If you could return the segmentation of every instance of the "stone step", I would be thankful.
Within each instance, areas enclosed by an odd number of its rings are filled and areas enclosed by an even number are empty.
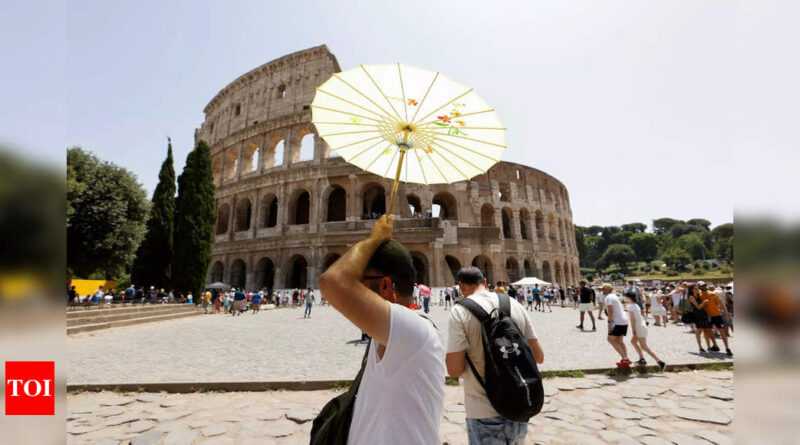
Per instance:
[[[145,311],[130,312],[114,311],[97,311],[102,313],[93,314],[88,312],[84,317],[73,317],[67,319],[67,326],[71,327],[75,326],[117,321],[148,316],[153,316],[174,313],[180,313],[190,311],[195,311],[194,307],[186,307],[186,305],[164,305],[164,306]]]
[[[194,305],[186,304],[138,304],[134,305],[128,304],[124,307],[117,306],[112,308],[91,306],[89,310],[82,307],[77,307],[67,310],[66,315],[66,319],[81,318],[89,316],[95,316],[113,314],[138,313],[160,310],[166,307],[174,308],[179,307],[189,307],[194,308]]]
[[[147,316],[116,321],[95,323],[88,324],[70,327],[67,328],[67,333],[68,335],[111,328],[153,322],[170,320],[183,318],[201,315],[203,313],[192,310],[190,311],[186,311],[153,316]]]

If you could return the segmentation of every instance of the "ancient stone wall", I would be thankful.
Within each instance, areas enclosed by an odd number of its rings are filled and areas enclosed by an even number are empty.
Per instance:
[[[316,287],[320,274],[351,246],[368,234],[376,216],[385,213],[393,181],[364,172],[335,155],[314,129],[309,108],[315,89],[340,69],[337,61],[324,45],[283,57],[245,74],[223,89],[206,107],[206,119],[195,137],[211,143],[216,195],[216,235],[208,281],[222,281],[238,287],[271,288]],[[463,266],[476,265],[493,281],[513,281],[528,275],[563,284],[575,284],[580,276],[568,192],[562,183],[538,169],[502,161],[483,174],[465,182],[427,186],[422,184],[401,184],[398,191],[395,228],[396,237],[412,251],[419,282],[438,287],[453,282],[455,272]],[[313,148],[302,157],[301,145]],[[311,138],[307,144],[300,144],[304,137]]]

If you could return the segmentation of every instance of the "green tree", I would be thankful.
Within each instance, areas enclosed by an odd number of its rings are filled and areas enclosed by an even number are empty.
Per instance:
[[[633,232],[626,231],[623,231],[612,234],[609,241],[613,244],[629,244],[629,240]]]
[[[706,230],[710,229],[711,222],[705,219],[699,218],[695,218],[687,221],[687,224],[702,227]]]
[[[622,273],[627,273],[628,269],[628,264],[636,260],[636,254],[630,246],[622,244],[613,244],[607,248],[598,262],[606,267],[612,264],[616,264]]]
[[[649,262],[654,260],[658,254],[659,244],[659,240],[657,236],[649,233],[636,233],[631,236],[629,242],[636,255],[639,260]]]
[[[579,264],[582,266],[586,266],[587,262],[587,257],[589,248],[584,235],[584,228],[579,226],[574,227],[576,247],[578,251],[579,257]]]
[[[697,233],[689,233],[679,237],[677,240],[677,245],[690,255],[692,260],[706,259],[709,254],[708,250],[702,237]]]
[[[715,240],[726,239],[734,236],[734,223],[725,223],[727,224],[722,224],[715,227],[711,232],[712,236]]]
[[[622,227],[623,231],[628,231],[634,233],[642,233],[646,231],[647,227],[647,225],[642,223],[631,223],[627,224],[623,224]]]
[[[728,223],[726,224],[718,225],[711,231],[712,245],[712,249],[717,258],[730,262],[733,261],[734,247],[734,227],[733,223]]]
[[[176,189],[171,142],[168,138],[168,152],[159,172],[159,182],[153,193],[151,212],[147,224],[147,230],[144,240],[139,247],[132,267],[131,276],[132,282],[144,285],[154,285],[161,288],[168,286],[170,282],[171,263],[173,251],[173,241]]]
[[[74,181],[85,184],[85,188],[79,193],[75,192],[70,198],[73,213],[68,217],[67,232],[67,266],[79,277],[100,274],[108,279],[121,276],[134,258],[136,248],[141,241],[144,234],[144,224],[148,211],[148,204],[145,193],[134,174],[111,163],[101,161],[94,155],[76,147],[67,150],[67,167],[74,169]]]
[[[676,224],[683,223],[683,221],[670,218],[661,218],[653,220],[653,230],[656,235],[661,235],[669,232],[670,228]]]
[[[189,291],[197,295],[204,289],[213,240],[214,218],[214,186],[212,176],[210,149],[205,141],[201,140],[187,157],[184,169],[178,180],[178,194],[175,204],[176,210],[175,217],[174,250],[172,265],[172,281],[176,290]]]
[[[74,214],[74,209],[72,203],[74,201],[86,190],[86,184],[78,180],[77,177],[74,166],[70,165],[67,165],[66,192],[67,214],[67,225],[69,225],[69,221],[72,214]]]
[[[691,261],[691,257],[686,251],[679,247],[672,247],[665,252],[662,256],[664,263],[671,267],[676,269],[681,270],[685,269],[685,265]]]
[[[674,238],[679,238],[683,235],[691,233],[707,233],[707,230],[701,226],[694,225],[681,223],[679,223],[672,226],[669,230],[669,234]]]
[[[601,226],[595,225],[594,225],[587,227],[584,231],[584,232],[586,236],[598,236],[602,233],[603,229]]]

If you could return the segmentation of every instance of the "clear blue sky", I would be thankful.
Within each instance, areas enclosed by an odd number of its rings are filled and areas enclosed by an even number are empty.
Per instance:
[[[538,167],[559,179],[569,188],[575,224],[619,224],[667,216],[678,218],[704,217],[716,224],[732,221],[735,193],[749,193],[734,163],[743,163],[760,184],[786,187],[780,174],[794,177],[798,159],[797,110],[798,90],[783,88],[800,78],[796,28],[790,14],[769,2],[694,1],[564,1],[498,2],[472,1],[98,1],[3,2],[0,8],[0,31],[3,58],[0,140],[48,161],[63,164],[64,148],[79,145],[136,173],[150,195],[165,153],[167,135],[172,136],[178,173],[193,142],[193,130],[203,122],[203,107],[223,87],[242,73],[280,56],[323,43],[336,55],[343,70],[360,64],[401,62],[439,71],[471,87],[497,109],[508,130],[509,145],[503,159]],[[752,196],[755,208],[777,208],[779,196]]]

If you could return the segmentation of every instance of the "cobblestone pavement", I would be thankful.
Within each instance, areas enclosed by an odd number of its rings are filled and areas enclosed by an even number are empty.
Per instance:
[[[220,382],[243,381],[278,381],[351,379],[357,372],[365,344],[358,342],[360,331],[330,306],[314,306],[311,319],[304,319],[302,309],[279,309],[233,317],[229,315],[208,315],[78,334],[67,338],[67,384],[96,383]],[[552,313],[531,312],[535,329],[546,353],[542,370],[582,369],[612,367],[619,358],[606,340],[606,320],[598,321],[596,332],[592,332],[588,316],[585,325],[589,329],[583,332],[576,328],[579,315],[577,309],[554,307]],[[697,351],[694,335],[682,326],[654,327],[651,322],[648,344],[665,362],[678,364],[713,362],[728,359],[724,354],[716,353],[701,356]],[[430,316],[446,338],[449,312],[435,305]],[[632,358],[635,353],[629,343],[630,332],[626,343]],[[649,363],[655,364],[651,357],[646,357]]]
[[[527,443],[550,444],[705,444],[732,445],[733,417],[733,373],[729,371],[689,371],[656,375],[637,375],[626,378],[590,375],[585,378],[557,378],[545,380],[546,403],[541,413],[529,422]],[[72,444],[136,445],[201,444],[307,444],[312,420],[322,406],[337,393],[328,391],[289,391],[176,394],[156,393],[132,393],[120,394],[109,392],[72,394],[67,397],[67,443]],[[462,386],[446,386],[445,410],[440,429],[442,442],[453,445],[467,443]]]

